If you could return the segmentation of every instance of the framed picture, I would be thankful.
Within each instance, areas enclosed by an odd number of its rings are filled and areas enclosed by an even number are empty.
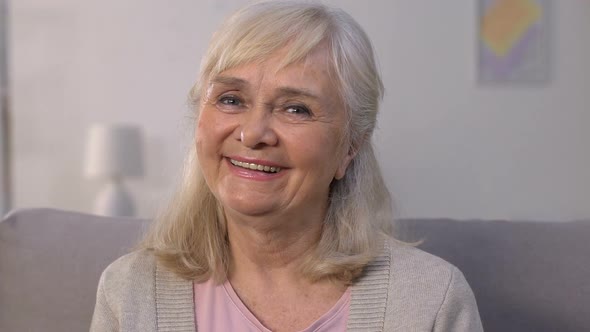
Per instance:
[[[551,13],[550,0],[478,0],[478,69],[478,82],[484,84],[523,83],[527,84],[546,83],[550,78],[550,21]]]

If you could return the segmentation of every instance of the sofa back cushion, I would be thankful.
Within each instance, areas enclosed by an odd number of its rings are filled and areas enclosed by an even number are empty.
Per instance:
[[[588,330],[590,323],[590,221],[544,223],[538,222],[474,221],[459,221],[443,219],[417,219],[398,221],[398,233],[402,239],[409,241],[423,240],[420,248],[443,258],[460,268],[474,291],[485,331],[517,331],[558,331],[571,332]],[[23,331],[88,331],[95,302],[96,287],[101,273],[108,264],[129,251],[136,244],[148,221],[128,218],[110,218],[49,209],[32,209],[13,212],[0,223],[0,332]]]
[[[146,222],[141,220],[128,218],[109,218],[48,209],[19,210],[10,214],[0,224],[0,331],[88,331],[94,307],[96,289],[101,272],[109,263],[130,250],[136,243]]]
[[[552,331],[571,332],[586,331],[590,330],[590,221],[562,222],[544,222],[482,221],[478,220],[464,221],[441,219],[400,220],[398,227],[401,237],[409,241],[424,240],[419,247],[456,265],[463,272],[475,294],[485,331],[520,332],[524,331],[547,332]]]

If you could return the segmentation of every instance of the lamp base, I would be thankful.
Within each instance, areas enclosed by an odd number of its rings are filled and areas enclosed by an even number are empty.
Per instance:
[[[135,206],[132,197],[128,191],[126,190],[121,181],[115,180],[111,180],[98,195],[95,201],[94,208],[94,213],[99,215],[125,217],[133,217],[135,214]]]

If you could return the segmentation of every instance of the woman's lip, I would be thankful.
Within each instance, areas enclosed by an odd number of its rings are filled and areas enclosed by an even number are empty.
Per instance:
[[[280,168],[275,168],[273,165],[274,170],[272,171],[270,170],[271,166],[263,166],[269,170],[267,171],[261,171],[257,169],[246,168],[243,166],[235,165],[234,162],[243,163],[229,158],[225,158],[230,171],[239,177],[248,179],[252,180],[263,181],[268,181],[280,178],[286,173]]]
[[[260,164],[245,162],[240,161],[232,159],[227,159],[231,165],[252,171],[256,171],[268,173],[278,173],[282,170],[281,169],[280,167],[271,166]]]
[[[233,160],[241,162],[255,164],[265,166],[278,168],[283,169],[287,168],[286,167],[282,165],[265,160],[238,156],[227,156],[228,159]]]

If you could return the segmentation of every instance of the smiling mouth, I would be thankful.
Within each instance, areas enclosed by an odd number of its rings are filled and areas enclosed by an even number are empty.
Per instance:
[[[231,164],[235,166],[247,169],[252,170],[260,171],[270,173],[277,173],[281,171],[281,167],[268,166],[252,163],[243,162],[232,159],[230,159]]]

